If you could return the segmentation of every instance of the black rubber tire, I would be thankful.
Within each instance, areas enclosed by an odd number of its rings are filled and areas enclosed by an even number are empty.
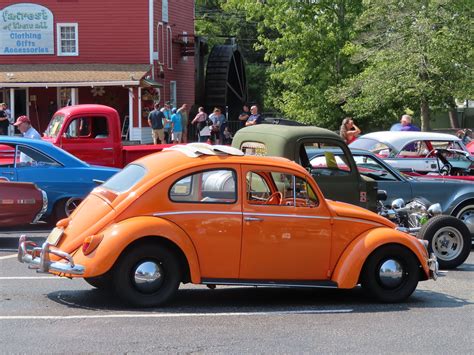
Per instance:
[[[182,279],[182,272],[178,258],[173,251],[164,246],[152,244],[140,244],[130,249],[125,251],[114,268],[112,272],[115,291],[120,298],[131,305],[138,307],[150,307],[159,306],[170,300],[175,294]],[[133,277],[137,264],[147,261],[151,261],[159,263],[162,269],[164,279],[162,284],[159,289],[152,293],[144,293],[137,289],[134,284]]]
[[[114,287],[113,286],[113,281],[112,277],[110,273],[106,273],[106,274],[100,276],[88,278],[84,278],[85,281],[90,285],[100,290],[107,291],[112,291]]]
[[[361,276],[361,285],[371,296],[375,297],[378,301],[386,303],[395,303],[404,301],[413,293],[417,286],[420,274],[419,267],[420,267],[418,259],[410,250],[403,246],[395,244],[389,244],[376,249],[367,259],[364,265]],[[380,280],[379,274],[379,270],[382,264],[389,259],[394,259],[401,265],[403,274],[401,284],[394,288],[385,287]]]
[[[440,215],[432,218],[425,224],[423,225],[418,234],[418,237],[429,242],[428,249],[429,253],[432,253],[437,256],[440,269],[453,269],[460,265],[468,258],[471,248],[471,236],[469,230],[464,222],[452,216],[444,215]],[[443,234],[439,233],[444,233],[453,236],[453,233],[458,233],[457,237],[462,245],[458,243],[454,243],[450,246],[453,248],[460,248],[460,250],[456,250],[456,253],[451,259],[448,252],[438,249],[439,243],[439,239]]]

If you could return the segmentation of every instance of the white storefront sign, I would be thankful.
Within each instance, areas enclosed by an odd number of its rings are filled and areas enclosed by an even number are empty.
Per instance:
[[[0,11],[0,55],[50,55],[54,54],[54,38],[53,15],[49,9],[40,5],[29,3],[21,3],[6,7]]]

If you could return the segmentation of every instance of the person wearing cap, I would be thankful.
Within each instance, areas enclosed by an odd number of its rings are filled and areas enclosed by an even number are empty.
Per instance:
[[[178,112],[176,108],[172,108],[171,122],[172,142],[173,143],[180,143],[182,139],[183,126],[182,125],[182,118],[180,113]]]
[[[29,118],[28,117],[23,115],[24,116],[19,116],[14,124],[19,130],[22,133],[23,137],[33,139],[41,139],[41,137],[37,130],[31,126],[31,122]]]

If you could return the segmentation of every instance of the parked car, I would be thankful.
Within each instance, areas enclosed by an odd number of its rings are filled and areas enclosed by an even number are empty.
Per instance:
[[[237,131],[232,142],[232,146],[241,150],[248,155],[274,156],[287,158],[296,162],[306,168],[310,168],[307,151],[316,147],[323,147],[329,149],[337,149],[344,155],[350,169],[345,171],[336,171],[329,169],[321,169],[311,173],[326,198],[342,201],[360,206],[375,212],[377,211],[377,185],[375,181],[359,174],[348,147],[339,135],[326,129],[312,126],[290,126],[281,120],[275,121],[271,124],[263,124],[245,127]]]
[[[48,199],[48,207],[44,216],[53,221],[60,219],[69,215],[80,202],[98,184],[93,180],[104,181],[116,173],[119,169],[106,167],[92,166],[78,159],[72,155],[48,142],[18,137],[0,136],[0,178],[5,178],[10,181],[29,182],[35,183],[38,187],[47,193]]]
[[[36,223],[42,216],[46,212],[48,201],[46,193],[38,188],[35,184],[29,183],[11,182],[5,179],[0,179],[0,227],[8,227],[20,225],[25,225],[31,223]]]
[[[69,218],[61,220],[41,248],[33,251],[26,235],[20,238],[18,259],[41,271],[68,277],[82,277],[93,286],[114,292],[124,300],[136,306],[156,306],[170,300],[182,282],[210,285],[242,285],[294,287],[352,288],[359,284],[382,302],[400,302],[410,296],[421,279],[437,278],[437,257],[429,258],[425,243],[396,229],[394,224],[381,216],[357,206],[326,200],[310,174],[302,166],[283,158],[242,156],[242,152],[229,146],[180,145],[140,159],[128,166],[90,194]]]
[[[376,132],[367,134],[360,137],[349,145],[352,148],[368,150],[376,154],[387,162],[401,171],[414,171],[424,173],[442,171],[444,167],[440,165],[435,153],[437,149],[443,149],[449,151],[457,151],[464,152],[464,154],[448,154],[446,157],[450,164],[459,171],[466,171],[468,175],[474,168],[474,161],[460,138],[450,134],[427,132],[403,131],[390,131],[386,132]]]
[[[392,167],[373,153],[364,150],[350,149],[360,173],[377,181],[379,189],[387,192],[386,206],[391,208],[391,201],[401,198],[405,201],[411,201],[416,198],[421,197],[433,203],[439,203],[443,214],[456,217],[465,223],[468,228],[472,238],[474,238],[474,183],[457,180],[453,180],[442,177],[435,178],[415,177],[404,174]],[[437,250],[436,254],[445,267],[457,266],[465,260],[471,248],[471,243],[463,238],[462,234],[454,231],[453,227],[446,233],[442,233],[437,236],[444,243],[438,243],[437,237],[432,240],[432,249]],[[345,170],[349,168],[343,155],[338,150],[312,149],[308,153],[313,170],[326,169],[332,164],[338,169]]]

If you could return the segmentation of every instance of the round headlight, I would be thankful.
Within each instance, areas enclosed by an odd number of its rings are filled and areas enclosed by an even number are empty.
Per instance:
[[[440,215],[442,212],[441,205],[438,203],[434,203],[436,204],[432,204],[428,209],[428,212],[430,216]]]
[[[401,198],[399,198],[392,201],[391,207],[394,209],[399,209],[405,207],[405,201]]]

